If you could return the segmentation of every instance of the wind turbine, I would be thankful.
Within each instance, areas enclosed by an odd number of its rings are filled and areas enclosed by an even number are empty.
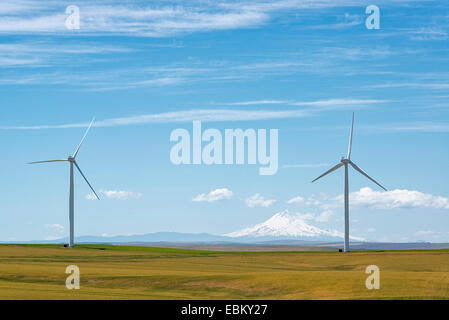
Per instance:
[[[352,115],[352,124],[350,133],[350,137],[348,150],[347,157],[342,157],[341,162],[317,178],[311,182],[312,183],[333,172],[343,166],[345,167],[345,187],[344,196],[345,218],[345,229],[344,248],[344,252],[350,252],[349,243],[349,180],[348,182],[349,164],[357,171],[366,177],[377,185],[384,190],[386,191],[388,190],[372,178],[364,171],[351,161],[351,156],[353,135],[354,123],[354,112]]]
[[[93,119],[85,133],[81,141],[74,154],[66,159],[58,160],[52,160],[32,162],[28,164],[37,164],[59,162],[69,162],[70,166],[70,184],[69,207],[69,211],[70,233],[70,241],[69,245],[72,249],[74,246],[74,167],[76,167],[80,173],[87,183],[90,188],[93,192],[98,200],[101,200],[83,173],[76,161],[76,158],[85,139],[86,139],[87,135],[93,124],[95,119]]]

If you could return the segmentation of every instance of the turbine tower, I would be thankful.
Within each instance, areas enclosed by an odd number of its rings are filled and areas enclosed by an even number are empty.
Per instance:
[[[341,162],[317,178],[311,182],[312,183],[333,172],[343,166],[345,167],[345,186],[344,197],[345,219],[345,229],[344,248],[344,252],[350,252],[349,243],[349,183],[348,179],[349,171],[349,164],[357,171],[373,182],[381,188],[386,191],[388,190],[372,178],[364,171],[360,168],[353,162],[351,160],[352,145],[354,125],[354,112],[352,115],[352,124],[350,133],[350,137],[348,150],[347,157],[342,157]]]
[[[70,184],[69,207],[69,212],[70,234],[70,240],[69,245],[72,249],[74,246],[74,168],[75,166],[85,180],[90,188],[93,192],[98,200],[100,199],[95,191],[83,173],[76,161],[76,158],[85,139],[95,120],[93,119],[85,133],[81,141],[74,154],[66,159],[58,160],[52,160],[33,162],[28,164],[37,164],[59,162],[69,162],[70,166]]]

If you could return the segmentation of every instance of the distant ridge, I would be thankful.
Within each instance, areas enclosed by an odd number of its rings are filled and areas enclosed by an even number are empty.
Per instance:
[[[167,232],[162,232],[138,235],[100,236],[81,236],[76,238],[76,243],[143,243],[148,242],[152,243],[159,242],[182,243],[199,243],[203,242],[212,243],[252,243],[264,241],[277,241],[284,240],[307,241],[340,241],[344,238],[342,233],[334,230],[324,230],[306,223],[301,215],[287,211],[277,213],[264,222],[242,230],[223,235],[214,235],[206,233],[193,234],[189,233]],[[67,238],[42,241],[30,241],[30,243],[65,243]],[[353,237],[352,240],[361,241],[365,239]]]
[[[206,246],[214,245],[218,247],[233,246],[258,246],[265,247],[284,246],[296,249],[313,247],[330,250],[340,248],[343,243],[343,233],[333,230],[325,230],[306,223],[300,214],[284,211],[275,214],[267,220],[254,226],[224,235],[216,235],[205,233],[194,234],[190,233],[168,232],[161,232],[137,235],[101,236],[81,236],[76,238],[77,244],[121,244],[150,246],[173,247],[181,246],[185,247]],[[407,243],[384,243],[371,241],[356,237],[351,237],[351,244],[354,250],[393,250],[416,249],[440,249],[449,248],[449,244],[445,243],[436,244],[422,241]],[[68,237],[58,239],[14,242],[18,244],[68,244]],[[4,241],[2,243],[12,243]]]

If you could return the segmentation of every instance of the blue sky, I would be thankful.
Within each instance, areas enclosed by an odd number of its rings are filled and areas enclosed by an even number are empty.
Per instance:
[[[101,190],[102,202],[88,200],[89,190],[80,176],[76,176],[76,235],[103,235],[136,234],[166,231],[224,234],[257,224],[284,210],[303,214],[307,222],[324,229],[344,230],[340,197],[343,191],[343,170],[315,184],[309,182],[336,163],[346,154],[351,112],[357,112],[352,160],[391,191],[385,194],[369,181],[352,171],[350,176],[351,198],[351,234],[369,239],[385,241],[449,241],[448,143],[449,5],[441,1],[294,1],[137,1],[129,2],[97,1],[94,6],[88,1],[19,1],[2,1],[0,8],[0,71],[1,211],[0,240],[9,241],[55,238],[65,236],[68,230],[68,164],[26,166],[26,162],[66,157],[73,152],[91,118],[96,115],[97,121],[79,155],[79,164],[96,189]],[[170,161],[170,133],[177,128],[192,130],[192,118],[203,121],[203,128],[279,129],[279,172],[272,176],[259,176],[258,166],[174,166]],[[365,7],[375,4],[380,8],[380,30],[368,30],[365,26]],[[67,30],[65,8],[70,5],[80,7],[80,30]]]

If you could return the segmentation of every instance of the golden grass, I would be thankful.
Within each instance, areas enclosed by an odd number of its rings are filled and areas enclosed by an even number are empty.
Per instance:
[[[153,250],[138,248],[116,249],[110,246],[81,246],[74,249],[67,249],[56,246],[26,246],[0,245],[0,299],[449,299],[449,251],[367,252],[344,254],[331,252],[307,253],[225,253],[158,249]],[[365,268],[373,263],[381,269],[381,290],[367,290],[365,286]],[[81,273],[81,290],[70,291],[65,288],[66,267],[73,264],[79,266]]]

